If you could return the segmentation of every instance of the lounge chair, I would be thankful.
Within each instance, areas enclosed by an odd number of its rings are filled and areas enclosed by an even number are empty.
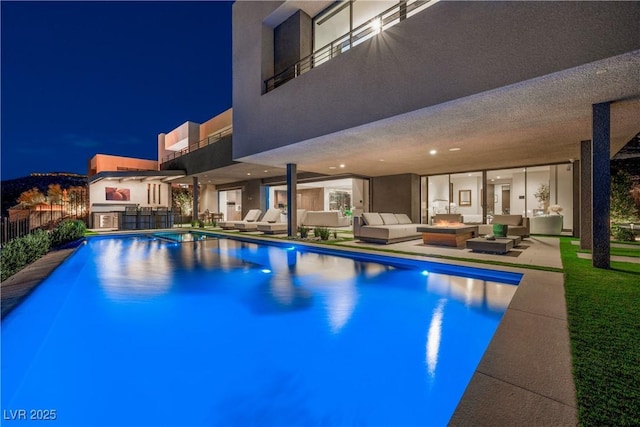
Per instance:
[[[251,209],[245,216],[242,221],[223,221],[218,224],[221,228],[229,230],[234,229],[237,224],[244,223],[253,222],[257,221],[261,214],[261,210],[257,209]]]
[[[241,231],[257,231],[260,224],[261,225],[268,225],[273,223],[277,223],[280,219],[281,213],[280,209],[270,208],[264,215],[260,220],[260,221],[241,223],[236,224],[234,228]]]
[[[288,232],[286,222],[275,222],[277,223],[265,224],[258,224],[257,229],[259,231],[261,231],[265,234],[280,234]],[[302,209],[297,209],[297,227],[300,227],[305,219],[308,210]]]

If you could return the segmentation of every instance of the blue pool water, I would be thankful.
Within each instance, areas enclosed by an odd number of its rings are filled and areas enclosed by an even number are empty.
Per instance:
[[[6,425],[117,426],[434,426],[447,424],[516,289],[520,276],[466,268],[464,277],[445,273],[463,271],[437,264],[397,261],[378,256],[371,262],[293,247],[269,246],[229,239],[172,239],[165,236],[132,236],[117,238],[92,237],[2,322],[2,412]],[[17,411],[25,409],[27,418],[55,414],[56,421],[15,420]]]

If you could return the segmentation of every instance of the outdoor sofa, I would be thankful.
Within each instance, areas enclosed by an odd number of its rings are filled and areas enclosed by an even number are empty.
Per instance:
[[[309,227],[346,227],[351,225],[350,217],[344,217],[340,211],[308,211],[302,225]]]
[[[409,217],[405,214],[380,213],[364,212],[361,217],[354,217],[353,228],[354,237],[365,242],[388,244],[417,239],[421,237],[421,233],[417,232],[417,227],[422,224],[413,223]]]
[[[491,224],[482,224],[478,226],[478,235],[493,235],[493,225],[496,224],[508,225],[508,229],[507,234],[515,236],[526,237],[530,237],[530,225],[529,218],[521,215],[494,215]]]

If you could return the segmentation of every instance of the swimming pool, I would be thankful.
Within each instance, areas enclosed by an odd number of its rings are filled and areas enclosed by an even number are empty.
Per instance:
[[[27,417],[55,413],[57,426],[265,426],[446,425],[515,291],[520,275],[463,268],[466,277],[452,275],[453,267],[422,262],[394,260],[384,256],[350,258],[302,247],[263,245],[226,238],[184,241],[148,236],[131,236],[115,238],[92,237],[2,322],[2,406],[4,419],[24,409]],[[13,418],[10,425],[38,425],[38,422]]]

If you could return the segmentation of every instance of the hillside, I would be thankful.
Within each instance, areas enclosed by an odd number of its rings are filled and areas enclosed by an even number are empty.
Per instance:
[[[1,202],[2,216],[6,216],[9,208],[16,205],[16,201],[22,192],[35,187],[39,189],[42,193],[46,195],[49,184],[58,184],[64,189],[77,186],[87,186],[87,177],[82,175],[59,173],[52,173],[50,174],[33,174],[29,176],[0,182],[1,190]]]

